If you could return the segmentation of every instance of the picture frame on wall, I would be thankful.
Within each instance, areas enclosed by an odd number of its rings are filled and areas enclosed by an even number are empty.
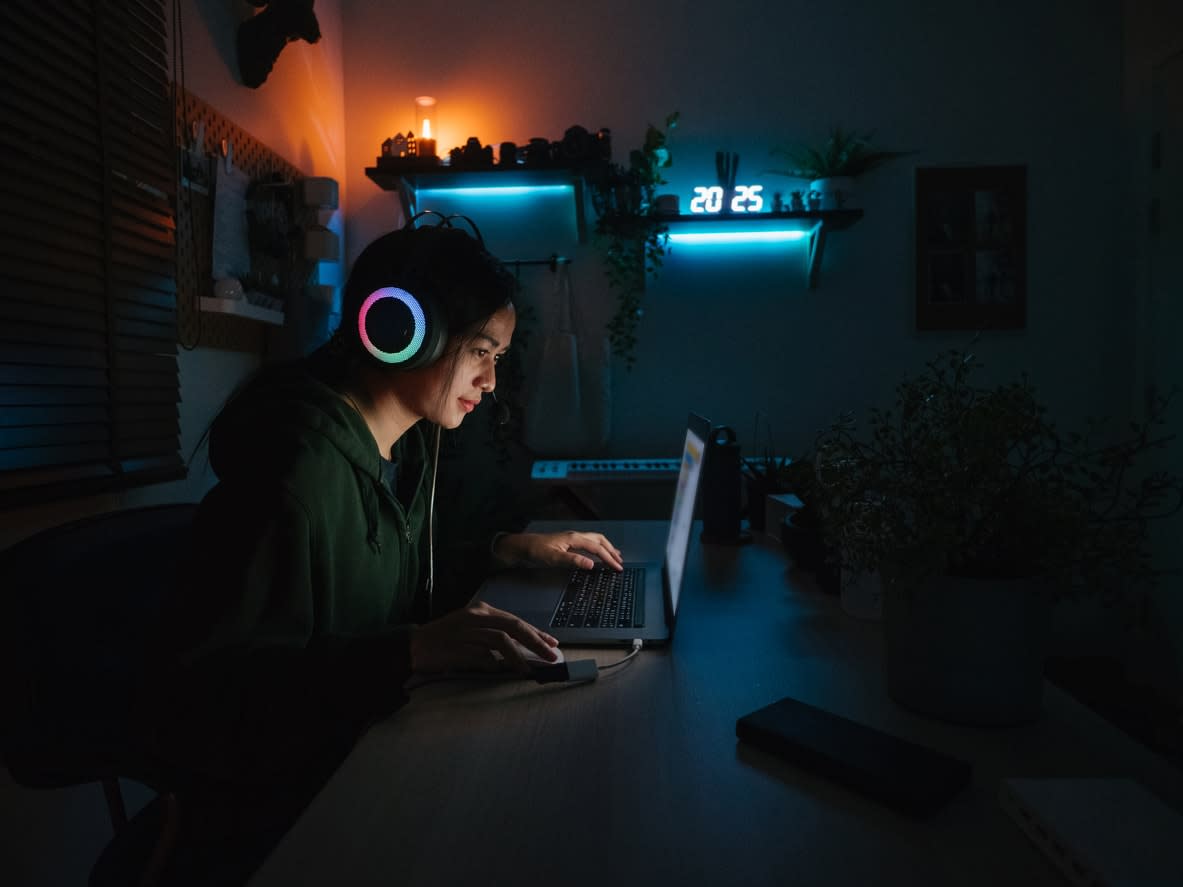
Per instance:
[[[918,330],[1001,330],[1025,328],[1027,301],[1026,264],[1026,166],[1020,165],[997,166],[920,167],[916,169],[915,188],[916,248],[916,325]]]

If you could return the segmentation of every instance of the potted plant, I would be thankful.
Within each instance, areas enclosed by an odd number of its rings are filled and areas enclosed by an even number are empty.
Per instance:
[[[774,148],[772,154],[787,161],[789,166],[769,171],[774,174],[810,181],[810,191],[821,193],[822,209],[842,208],[854,195],[854,179],[892,160],[904,156],[909,152],[881,150],[872,147],[873,132],[859,132],[834,125],[825,141],[819,147],[795,143]]]
[[[630,370],[635,362],[636,328],[642,314],[641,301],[647,276],[656,274],[664,259],[668,240],[668,228],[656,212],[654,202],[656,188],[665,183],[661,171],[673,164],[667,144],[670,131],[677,125],[679,114],[675,112],[666,117],[664,130],[649,124],[642,147],[630,151],[628,167],[610,162],[587,176],[596,215],[595,240],[605,261],[607,281],[617,296],[616,310],[606,325],[613,353],[622,358]]]
[[[1157,400],[1144,421],[1132,423],[1124,437],[1100,443],[1100,422],[1083,433],[1059,431],[1027,378],[992,386],[974,384],[971,372],[980,366],[972,354],[953,349],[930,361],[925,372],[898,385],[894,409],[871,411],[864,435],[848,415],[818,435],[815,472],[824,532],[845,570],[879,574],[883,581],[888,690],[894,698],[913,709],[960,722],[1002,724],[1032,720],[1041,710],[1043,637],[1050,622],[1051,603],[1058,598],[1097,594],[1111,600],[1140,588],[1156,577],[1149,556],[1148,521],[1173,515],[1183,506],[1183,480],[1171,473],[1140,471],[1139,458],[1170,440],[1158,436],[1167,400]]]

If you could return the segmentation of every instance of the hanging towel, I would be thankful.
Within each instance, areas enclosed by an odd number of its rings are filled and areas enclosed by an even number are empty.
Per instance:
[[[581,371],[582,395],[585,420],[585,455],[598,455],[607,445],[610,439],[612,422],[612,349],[608,335],[600,335],[598,346],[592,340],[592,347],[582,347],[580,354],[582,361]],[[587,338],[595,339],[590,333]]]
[[[570,276],[565,261],[555,266],[553,300],[555,309],[543,334],[541,351],[527,409],[524,431],[524,444],[538,456],[578,456],[583,454],[585,433],[581,391],[578,342],[572,324]]]

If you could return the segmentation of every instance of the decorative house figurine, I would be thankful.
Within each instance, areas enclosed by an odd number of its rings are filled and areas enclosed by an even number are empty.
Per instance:
[[[406,144],[405,137],[401,134],[396,133],[395,135],[383,143],[383,155],[395,158],[405,157],[406,153]],[[386,151],[389,144],[389,152]]]
[[[405,156],[413,157],[418,155],[418,147],[416,138],[413,132],[408,131],[405,142]]]

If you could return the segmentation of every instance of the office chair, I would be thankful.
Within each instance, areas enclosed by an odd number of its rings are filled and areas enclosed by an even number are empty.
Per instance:
[[[91,869],[90,884],[156,884],[177,833],[177,801],[173,792],[180,776],[151,759],[132,729],[132,704],[144,670],[150,635],[169,596],[197,506],[189,503],[140,507],[93,516],[41,531],[0,553],[0,640],[2,644],[0,755],[16,782],[27,787],[58,788],[98,782],[103,786],[115,835]],[[129,822],[118,780],[122,777],[142,782],[158,796]]]

